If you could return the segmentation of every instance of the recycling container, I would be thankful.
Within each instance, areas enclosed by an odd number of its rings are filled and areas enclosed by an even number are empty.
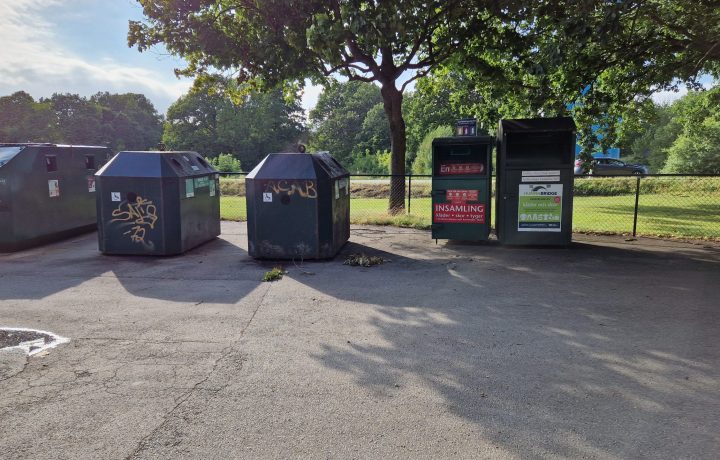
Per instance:
[[[574,121],[568,117],[502,120],[498,128],[497,187],[497,233],[499,241],[504,244],[525,245],[567,245],[571,242],[572,230],[573,187],[576,132]]]
[[[248,242],[249,253],[252,257],[264,259],[321,259],[334,257],[348,240],[350,232],[349,217],[350,184],[348,172],[327,152],[314,153],[271,153],[249,173],[246,179]]]
[[[432,238],[472,241],[482,241],[488,239],[490,229],[491,203],[491,155],[494,139],[488,136],[461,135],[461,136],[434,139],[432,145],[432,223],[431,228]],[[468,124],[459,125],[460,129],[468,130]],[[475,128],[471,125],[471,132],[475,134]]]
[[[91,231],[96,228],[96,210],[95,201],[96,187],[94,174],[99,166],[110,158],[111,150],[105,147],[46,144],[0,144],[0,251],[13,251]]]
[[[186,151],[122,151],[111,159],[96,175],[99,249],[103,254],[148,255],[178,255],[215,238],[220,234],[219,174],[198,153]]]

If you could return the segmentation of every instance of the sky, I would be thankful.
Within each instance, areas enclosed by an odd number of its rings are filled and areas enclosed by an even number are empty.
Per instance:
[[[114,93],[134,92],[145,94],[161,113],[165,113],[170,104],[190,88],[191,79],[177,79],[173,70],[184,65],[181,60],[168,54],[164,48],[160,47],[141,53],[127,45],[128,20],[142,20],[142,9],[135,0],[0,0],[0,97],[21,90],[26,91],[35,98],[48,97],[55,93],[75,93],[85,97],[104,90]],[[309,85],[303,95],[302,104],[306,111],[315,105],[321,88]],[[679,92],[660,92],[653,98],[658,102],[671,102],[686,93],[684,89]]]
[[[48,97],[55,93],[76,93],[86,97],[101,91],[116,93],[134,92],[145,94],[161,113],[165,113],[169,105],[190,88],[192,81],[186,78],[177,79],[173,69],[183,66],[183,62],[160,47],[141,53],[127,45],[128,20],[142,20],[142,9],[135,0],[0,0],[0,96],[8,95],[20,90],[26,91],[35,98]],[[302,104],[306,109],[314,106],[320,91],[317,87],[306,88]]]

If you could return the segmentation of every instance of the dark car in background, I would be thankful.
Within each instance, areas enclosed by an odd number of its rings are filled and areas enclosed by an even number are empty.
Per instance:
[[[589,174],[606,176],[615,175],[642,175],[649,174],[649,168],[645,165],[626,163],[618,159],[601,157],[602,158],[594,158],[589,169]],[[575,162],[574,172],[576,175],[583,174],[583,164],[582,160],[578,159]]]

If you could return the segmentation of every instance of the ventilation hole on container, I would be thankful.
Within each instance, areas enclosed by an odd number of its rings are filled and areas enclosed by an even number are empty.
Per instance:
[[[286,205],[290,203],[290,196],[286,194],[284,194],[283,196],[282,194],[281,200],[280,200],[282,204]]]
[[[174,158],[172,158],[172,162],[180,169],[182,170],[182,166],[178,160]]]
[[[135,203],[137,200],[137,194],[133,192],[129,192],[126,196],[128,202],[131,203]]]

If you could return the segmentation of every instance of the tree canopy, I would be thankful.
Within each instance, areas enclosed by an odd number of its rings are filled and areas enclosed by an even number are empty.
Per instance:
[[[494,113],[543,115],[547,116],[571,113],[576,118],[586,155],[598,144],[608,143],[617,136],[617,120],[630,103],[658,89],[685,83],[696,86],[698,74],[719,73],[720,0],[589,0],[574,2],[563,0],[539,0],[531,2],[515,0],[378,1],[362,0],[264,0],[141,0],[147,21],[130,23],[129,43],[142,50],[163,42],[169,51],[185,58],[189,65],[178,73],[197,77],[199,84],[214,80],[216,71],[232,76],[240,89],[269,88],[282,84],[287,89],[297,89],[307,78],[320,83],[339,76],[351,81],[378,82],[390,131],[393,174],[404,174],[407,135],[403,109],[403,93],[409,83],[434,71],[462,76],[463,82],[471,84],[477,100],[458,100],[451,104],[453,110],[477,111],[469,115],[490,118]],[[402,210],[404,181],[394,180],[390,210]],[[415,132],[414,142],[419,143],[420,135]]]
[[[231,154],[240,161],[245,168],[251,168],[270,152],[294,151],[305,133],[301,120],[302,109],[297,102],[289,102],[284,99],[281,90],[276,90],[265,93],[253,93],[240,98],[232,98],[226,93],[214,93],[210,87],[193,90],[179,98],[168,110],[163,137],[163,141],[169,148],[194,150],[210,157],[216,157],[221,153]]]
[[[98,93],[87,99],[76,94],[54,94],[49,98],[42,98],[37,102],[28,94],[22,91],[0,98],[0,142],[51,142],[60,143],[106,145],[115,150],[132,149],[145,149],[155,146],[160,140],[162,132],[162,118],[151,103],[144,95],[131,93],[123,94]]]

